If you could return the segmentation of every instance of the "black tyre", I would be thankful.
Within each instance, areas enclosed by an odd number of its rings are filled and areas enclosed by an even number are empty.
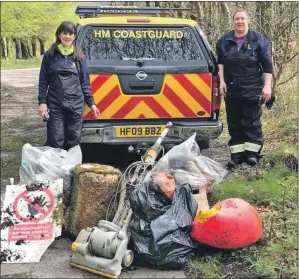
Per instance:
[[[92,150],[94,150],[94,146],[95,146],[94,144],[86,143],[81,143],[80,146],[82,153],[82,161],[83,163],[92,162],[90,161],[92,157]]]
[[[209,149],[210,145],[210,140],[204,140],[200,141],[197,141],[198,147],[199,145],[200,150]]]

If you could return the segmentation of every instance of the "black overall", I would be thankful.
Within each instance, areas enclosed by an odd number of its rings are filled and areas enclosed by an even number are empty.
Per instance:
[[[228,38],[225,42],[226,52],[223,59],[224,73],[224,79],[227,87],[227,91],[225,99],[227,117],[227,121],[230,137],[229,143],[232,159],[238,159],[244,155],[256,156],[260,153],[263,143],[263,138],[261,126],[262,104],[262,91],[263,85],[262,70],[258,61],[257,44],[252,43],[249,37],[248,37],[238,51],[237,44],[234,40]]]
[[[47,103],[49,110],[49,120],[47,123],[47,141],[46,145],[56,148],[62,148],[67,150],[72,147],[73,147],[79,143],[82,133],[83,117],[82,117],[84,106],[84,97],[79,78],[79,67],[73,61],[73,55],[64,56],[56,50],[49,66],[49,87],[47,97]]]

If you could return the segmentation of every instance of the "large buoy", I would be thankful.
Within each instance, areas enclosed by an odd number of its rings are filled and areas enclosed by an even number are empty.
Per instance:
[[[193,222],[193,227],[190,235],[196,240],[200,242],[214,247],[226,249],[232,249],[239,248],[251,245],[262,237],[263,232],[261,219],[254,207],[244,200],[236,198],[231,198],[217,203],[210,210],[202,210],[198,213]]]

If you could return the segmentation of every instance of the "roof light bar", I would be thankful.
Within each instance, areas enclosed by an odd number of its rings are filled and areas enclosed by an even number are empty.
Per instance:
[[[75,14],[80,16],[80,18],[85,17],[95,17],[99,15],[100,14],[133,14],[154,15],[152,14],[159,15],[167,15],[171,14],[174,15],[174,11],[190,11],[190,9],[182,8],[171,8],[149,7],[127,6],[77,6]]]

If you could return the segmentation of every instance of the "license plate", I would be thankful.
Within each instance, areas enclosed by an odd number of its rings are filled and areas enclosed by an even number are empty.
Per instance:
[[[124,126],[116,127],[116,137],[119,138],[139,137],[156,137],[160,135],[162,133],[163,129],[166,126],[160,125],[162,126]]]

